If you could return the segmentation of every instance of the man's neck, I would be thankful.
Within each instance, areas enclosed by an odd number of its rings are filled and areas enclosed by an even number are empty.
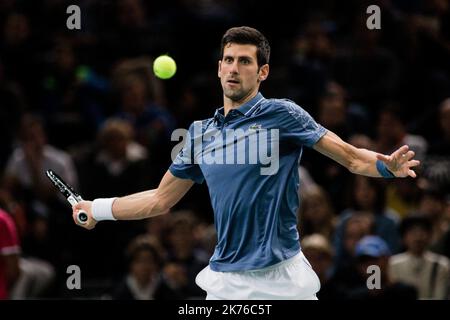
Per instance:
[[[426,250],[409,250],[408,252],[413,256],[417,258],[422,258],[424,255]]]
[[[253,91],[248,95],[242,99],[238,101],[234,101],[228,98],[224,95],[224,116],[226,116],[230,110],[235,109],[241,106],[252,99],[258,94],[258,90],[254,90],[256,91]]]

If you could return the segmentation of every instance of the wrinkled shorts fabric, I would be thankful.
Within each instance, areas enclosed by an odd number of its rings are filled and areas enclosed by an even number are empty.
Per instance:
[[[205,267],[196,277],[196,282],[198,286],[207,292],[206,300],[317,300],[316,294],[320,289],[320,281],[310,264],[301,251],[298,254],[291,258],[269,267],[257,270],[236,272],[218,272],[211,270],[209,266]]]

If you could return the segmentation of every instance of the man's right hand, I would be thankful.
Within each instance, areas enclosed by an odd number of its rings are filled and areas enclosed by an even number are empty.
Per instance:
[[[92,212],[92,201],[81,201],[72,207],[73,211],[73,215],[72,216],[75,223],[80,226],[89,230],[93,229],[96,226],[97,222],[93,217]],[[88,217],[88,219],[86,223],[82,224],[77,220],[77,215],[80,210],[81,210],[85,211]]]

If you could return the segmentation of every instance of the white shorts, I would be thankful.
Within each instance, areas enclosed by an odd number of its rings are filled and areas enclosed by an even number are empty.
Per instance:
[[[305,256],[301,252],[293,257],[274,265],[261,269],[249,271],[231,272],[218,272],[214,271],[208,266],[203,269],[196,277],[196,282],[198,286],[207,292],[206,300],[317,300],[316,294],[320,289],[320,282],[318,277],[312,268]]]

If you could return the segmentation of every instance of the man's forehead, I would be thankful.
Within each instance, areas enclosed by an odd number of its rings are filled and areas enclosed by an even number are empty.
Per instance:
[[[228,43],[224,48],[223,56],[231,56],[235,57],[240,56],[247,56],[252,57],[256,59],[257,55],[257,47],[254,45],[250,44],[246,44]]]

